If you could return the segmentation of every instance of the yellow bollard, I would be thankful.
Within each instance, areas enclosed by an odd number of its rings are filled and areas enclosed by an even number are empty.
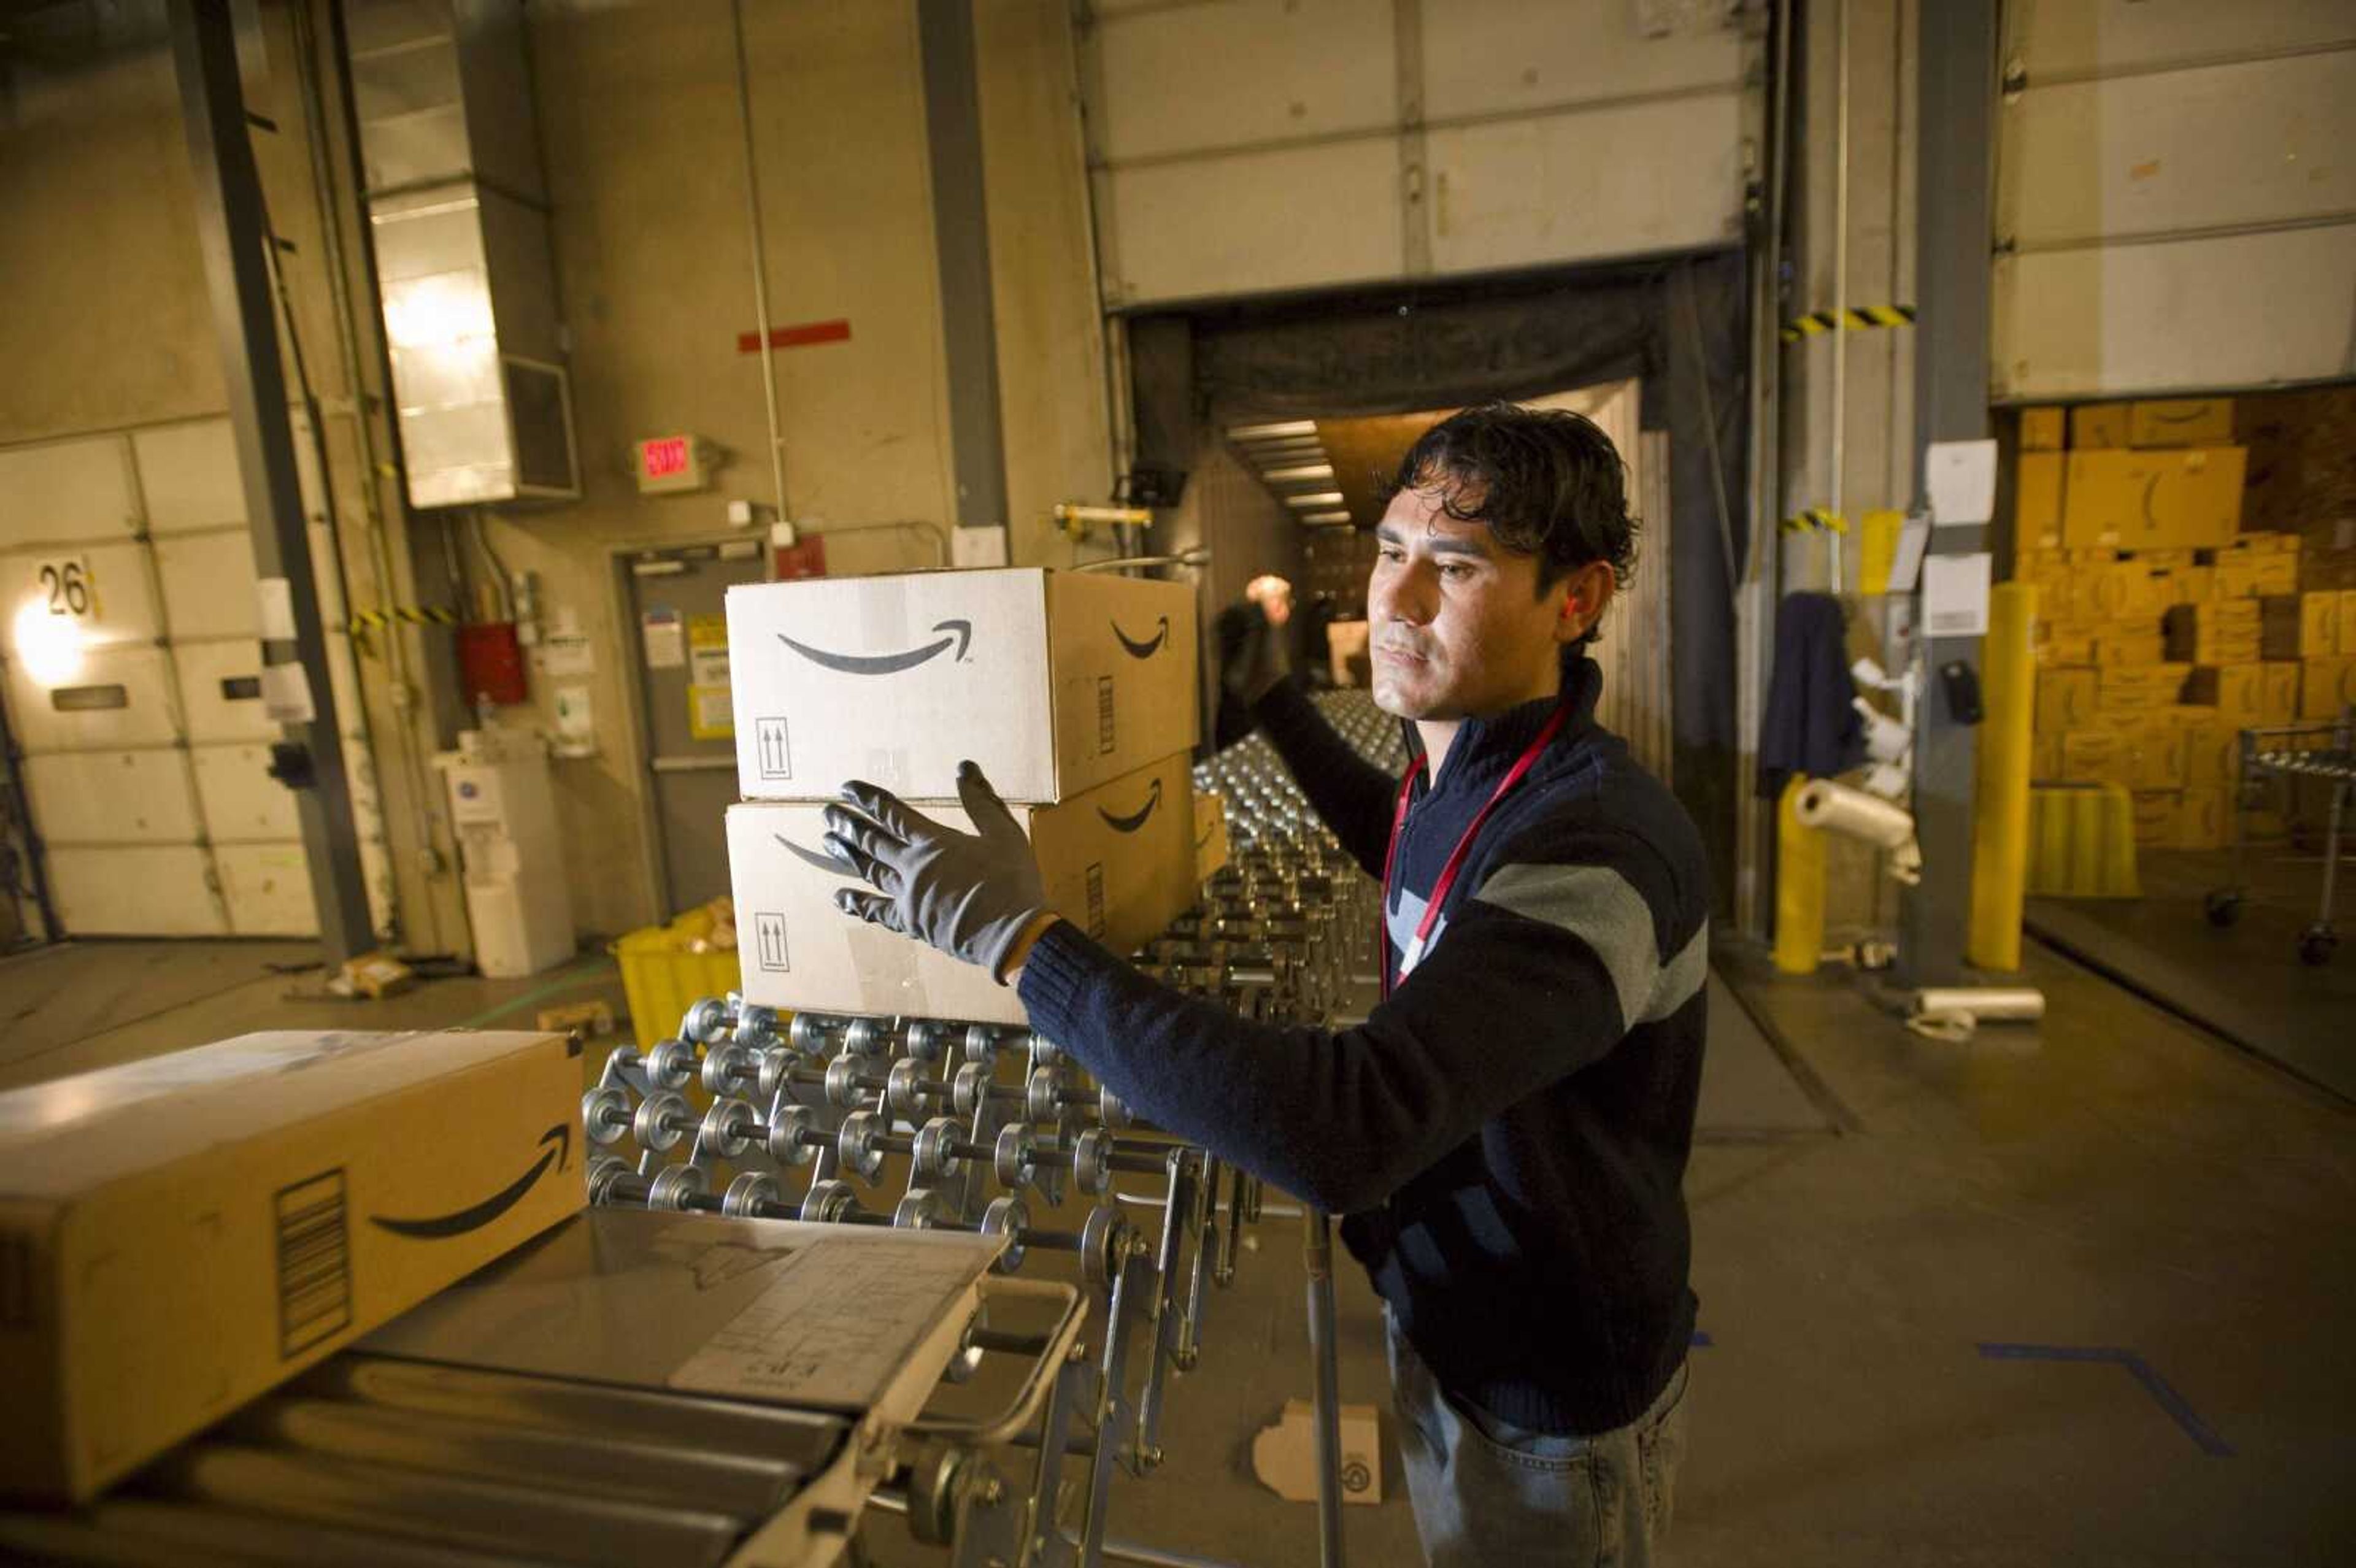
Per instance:
[[[2031,641],[2039,592],[2033,584],[2008,581],[1993,589],[1980,667],[1984,715],[1979,732],[1974,816],[1971,907],[1966,952],[1967,961],[1983,969],[2007,971],[2019,969],[2029,833],[2029,802],[2035,674]]]
[[[1822,957],[1826,913],[1826,851],[1822,830],[1800,824],[1796,815],[1797,797],[1807,781],[1796,775],[1788,782],[1779,802],[1774,924],[1772,959],[1777,971],[1793,976],[1815,973]]]

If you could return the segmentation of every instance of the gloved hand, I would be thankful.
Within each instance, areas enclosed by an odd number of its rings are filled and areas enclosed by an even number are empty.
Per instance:
[[[974,763],[960,763],[958,794],[977,831],[960,834],[915,811],[889,792],[858,780],[844,784],[841,804],[827,806],[825,846],[874,890],[844,889],[835,896],[841,911],[928,944],[960,960],[986,966],[1002,984],[1002,962],[1021,933],[1047,909],[1039,866],[1026,836]]]

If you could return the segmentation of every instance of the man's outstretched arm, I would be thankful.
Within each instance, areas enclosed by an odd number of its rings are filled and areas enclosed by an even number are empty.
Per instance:
[[[1370,763],[1326,721],[1309,697],[1289,681],[1280,682],[1252,702],[1252,712],[1317,813],[1348,853],[1371,876],[1380,877],[1391,829],[1398,780]]]
[[[1604,1055],[1633,1027],[1685,1007],[1701,988],[1707,954],[1698,916],[1685,914],[1658,859],[1624,838],[1579,846],[1580,859],[1503,867],[1451,919],[1443,942],[1361,1026],[1341,1030],[1260,1024],[1155,982],[1062,921],[1048,923],[1012,959],[1021,965],[1019,990],[1033,1023],[1148,1119],[1332,1212],[1371,1208],[1519,1100]]]

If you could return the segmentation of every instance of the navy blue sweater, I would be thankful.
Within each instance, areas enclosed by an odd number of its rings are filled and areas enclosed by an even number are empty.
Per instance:
[[[1708,891],[1699,837],[1680,806],[1592,717],[1599,672],[1575,655],[1565,661],[1568,720],[1519,787],[1498,803],[1467,857],[1423,959],[1360,1026],[1340,1030],[1259,1024],[1156,983],[1064,922],[1050,927],[1029,955],[1018,984],[1032,1022],[1148,1117],[1318,1206],[1344,1215],[1343,1237],[1444,1390],[1505,1421],[1547,1433],[1592,1435],[1631,1423],[1660,1394],[1686,1354],[1697,1307],[1688,1284],[1689,1232],[1681,1183],[1691,1144],[1705,1030]],[[1401,837],[1389,928],[1406,935],[1471,818],[1552,712],[1551,699],[1462,725],[1434,785],[1418,780]],[[1280,688],[1258,714],[1313,805],[1354,859],[1380,876],[1398,784],[1359,757],[1299,692]]]

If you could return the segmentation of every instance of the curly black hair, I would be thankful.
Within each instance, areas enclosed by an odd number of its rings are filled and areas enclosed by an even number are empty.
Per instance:
[[[1542,592],[1572,569],[1601,560],[1612,565],[1616,584],[1624,587],[1635,566],[1637,523],[1627,506],[1625,465],[1611,440],[1592,421],[1575,413],[1494,401],[1467,408],[1431,427],[1406,453],[1385,491],[1385,504],[1403,489],[1438,493],[1444,514],[1457,520],[1484,524],[1500,545],[1515,553],[1538,556]]]

